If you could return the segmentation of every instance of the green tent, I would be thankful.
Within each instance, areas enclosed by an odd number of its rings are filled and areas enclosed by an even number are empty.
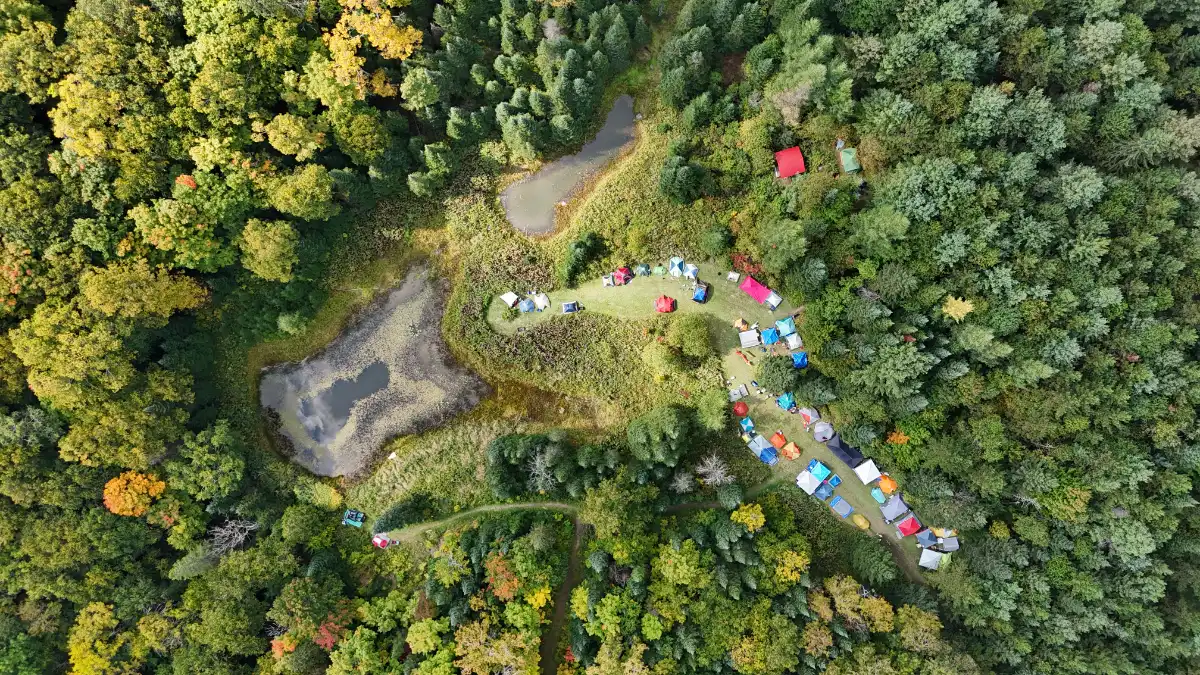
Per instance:
[[[855,148],[843,148],[840,152],[840,160],[844,171],[848,173],[853,173],[861,170],[861,166],[857,159],[857,154]]]
[[[658,276],[665,276],[666,272],[666,267],[659,265],[654,268],[654,274]]]

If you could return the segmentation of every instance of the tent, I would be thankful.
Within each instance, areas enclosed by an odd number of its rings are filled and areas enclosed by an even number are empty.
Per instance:
[[[794,442],[790,441],[780,450],[780,454],[786,459],[791,460],[799,459],[801,452],[799,448]]]
[[[832,425],[825,422],[818,422],[813,425],[812,429],[815,440],[822,442],[828,441],[833,436],[834,432]]]
[[[777,432],[770,437],[770,442],[773,447],[777,449],[781,449],[787,444],[787,440],[782,433]]]
[[[815,422],[820,420],[819,413],[814,409],[805,407],[798,410],[802,421],[806,429]]]
[[[832,471],[824,464],[818,460],[812,459],[806,469],[810,473],[819,481],[823,481],[831,475]]]
[[[769,465],[774,465],[777,461],[777,456],[774,448],[767,439],[760,434],[755,436],[748,445],[749,448],[760,460]]]
[[[877,503],[881,505],[885,503],[886,498],[882,491],[877,487],[873,487],[870,492],[871,496]]]
[[[513,292],[509,291],[500,296],[500,300],[508,307],[511,308],[515,307],[519,300],[519,296]]]
[[[342,524],[360,528],[362,527],[365,521],[366,517],[365,513],[354,509],[350,509],[345,511],[343,515]]]
[[[805,470],[798,474],[796,481],[796,485],[807,494],[812,495],[821,484],[821,481],[811,474],[809,471]]]
[[[777,405],[784,410],[791,410],[796,405],[793,394],[789,393],[785,393],[777,398]]]
[[[772,328],[769,328],[762,331],[762,340],[764,344],[771,345],[777,343],[779,340],[779,335],[776,329]]]
[[[916,541],[918,546],[927,548],[936,545],[938,542],[938,538],[930,529],[926,528],[916,533]]]
[[[685,265],[683,272],[683,277],[691,279],[697,279],[698,275],[698,267],[693,264],[689,263]]]
[[[808,359],[807,352],[801,352],[793,352],[792,355],[793,368],[806,368],[808,364]]]
[[[781,337],[786,337],[796,333],[796,328],[794,320],[791,316],[775,321],[775,325]]]
[[[372,542],[375,547],[382,549],[386,549],[393,542],[387,534],[383,533],[380,533],[373,536]]]
[[[782,302],[782,297],[773,291],[770,291],[769,296],[760,304],[764,304],[768,306],[770,310],[775,311]]]
[[[693,301],[701,304],[707,301],[708,297],[709,285],[701,283],[697,285],[692,297]]]
[[[805,173],[806,169],[804,157],[799,147],[792,147],[775,153],[775,158],[777,166],[775,172],[776,177],[781,178],[788,178],[796,175]]]
[[[881,474],[873,460],[869,459],[855,467],[854,472],[863,484],[868,484],[880,478]]]
[[[839,160],[843,170],[847,173],[854,173],[861,170],[861,166],[857,158],[856,148],[842,148],[839,153]]]
[[[915,516],[911,515],[901,521],[897,526],[897,530],[901,537],[911,536],[921,530],[921,524]]]
[[[740,317],[732,323],[733,327],[740,332],[746,331],[750,329],[750,324]]]
[[[634,271],[637,276],[650,276],[651,273],[651,269],[649,265],[645,263],[642,263],[635,266]]]
[[[843,462],[852,468],[856,467],[862,462],[864,458],[860,450],[849,445],[843,441],[839,434],[836,434],[826,442],[828,449]]]
[[[786,336],[786,343],[789,350],[797,350],[803,348],[803,341],[798,333],[793,333]]]
[[[616,286],[615,281],[613,275],[610,274],[602,276],[602,283],[603,287]]]
[[[615,284],[619,286],[627,284],[633,279],[633,274],[629,267],[621,267],[617,269],[613,275]]]
[[[888,475],[884,474],[879,482],[879,486],[885,494],[892,494],[898,489],[898,485],[896,481]]]
[[[945,554],[928,549],[924,549],[921,553],[919,561],[919,566],[932,570],[937,570],[941,564]]]
[[[881,513],[886,522],[890,523],[898,519],[909,511],[909,507],[898,494],[891,497],[888,501],[881,506]]]
[[[813,496],[815,496],[823,501],[828,499],[833,496],[834,490],[834,486],[828,482],[823,482],[816,490]]]
[[[534,303],[537,310],[540,311],[544,310],[550,307],[550,301],[548,297],[545,293],[539,293],[533,296]]]
[[[520,301],[518,305],[519,310],[524,313],[533,312],[536,308],[534,301],[528,298],[527,298]]]
[[[845,500],[838,496],[833,499],[830,503],[830,507],[832,510],[843,518],[849,517],[848,516],[855,511],[852,506]]]
[[[727,275],[727,281],[737,283],[740,279],[741,274],[735,271],[730,271]]]
[[[746,276],[739,286],[739,289],[751,296],[754,300],[760,304],[766,301],[771,294],[771,290],[757,281],[752,277]]]
[[[669,262],[669,272],[671,276],[676,277],[682,276],[684,272],[684,262],[683,258],[677,256],[671,258]]]
[[[658,265],[654,267],[653,273],[658,276],[665,276],[667,272],[666,267],[661,265]]]
[[[562,305],[562,310],[563,314],[567,314],[574,313],[579,311],[578,302],[576,301],[572,301],[568,302],[564,302]]]
[[[740,346],[743,348],[747,348],[757,346],[761,341],[759,332],[755,330],[748,330],[739,333]]]
[[[870,529],[870,522],[865,516],[860,513],[856,513],[851,516],[852,523],[861,530],[865,531]]]
[[[754,423],[750,417],[744,417],[739,423],[742,430],[751,434],[754,430]]]
[[[656,299],[654,305],[656,313],[672,313],[675,309],[675,300],[667,296],[663,295]]]
[[[732,402],[736,401],[748,395],[748,388],[745,384],[729,389],[729,400]]]
[[[746,417],[748,414],[748,406],[744,401],[739,401],[734,404],[733,408],[733,412],[735,416],[742,417]]]
[[[958,538],[954,536],[942,538],[939,542],[939,547],[942,551],[947,552],[958,551],[960,546]]]

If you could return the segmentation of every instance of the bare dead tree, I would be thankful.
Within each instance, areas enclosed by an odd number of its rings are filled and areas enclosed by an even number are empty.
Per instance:
[[[527,470],[529,474],[528,483],[533,492],[542,493],[552,492],[557,486],[558,482],[553,471],[554,457],[552,452],[547,449],[542,449],[531,456],[527,464]]]
[[[212,530],[209,539],[212,553],[217,556],[221,556],[240,547],[259,526],[256,522],[249,520],[230,520]]]
[[[696,468],[696,472],[706,485],[717,487],[729,484],[734,482],[735,478],[727,465],[720,457],[713,453],[704,458]]]
[[[691,493],[695,487],[695,478],[691,472],[679,472],[673,478],[670,485],[670,489],[674,492],[680,494],[684,494]]]

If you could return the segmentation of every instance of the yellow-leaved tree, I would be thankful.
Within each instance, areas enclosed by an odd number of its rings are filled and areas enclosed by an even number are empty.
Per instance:
[[[338,23],[323,36],[331,56],[331,71],[339,83],[355,87],[359,99],[365,98],[366,94],[394,95],[396,88],[380,71],[370,74],[365,70],[366,58],[358,53],[365,39],[384,59],[405,60],[420,46],[423,36],[422,32],[414,27],[398,23],[392,11],[410,4],[407,0],[338,0],[343,10]]]
[[[104,504],[109,511],[115,514],[125,516],[140,516],[145,514],[155,499],[161,495],[166,487],[166,483],[151,475],[131,471],[127,471],[106,482],[104,490]]]

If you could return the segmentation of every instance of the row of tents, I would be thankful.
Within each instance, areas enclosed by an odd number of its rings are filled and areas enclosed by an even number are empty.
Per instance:
[[[796,146],[776,152],[775,157],[776,165],[775,174],[776,178],[786,178],[805,173],[807,169],[804,156],[800,148]],[[855,173],[861,170],[861,165],[857,158],[856,148],[848,147],[842,139],[838,139],[835,144],[838,162],[841,170],[847,173]]]
[[[739,342],[742,348],[751,348],[761,344],[770,346],[781,342],[785,344],[789,350],[798,350],[803,348],[803,341],[797,331],[794,319],[790,316],[776,321],[772,327],[760,330],[749,325],[745,320],[740,318],[733,324],[739,333]],[[807,365],[807,359],[805,355],[805,365]]]

